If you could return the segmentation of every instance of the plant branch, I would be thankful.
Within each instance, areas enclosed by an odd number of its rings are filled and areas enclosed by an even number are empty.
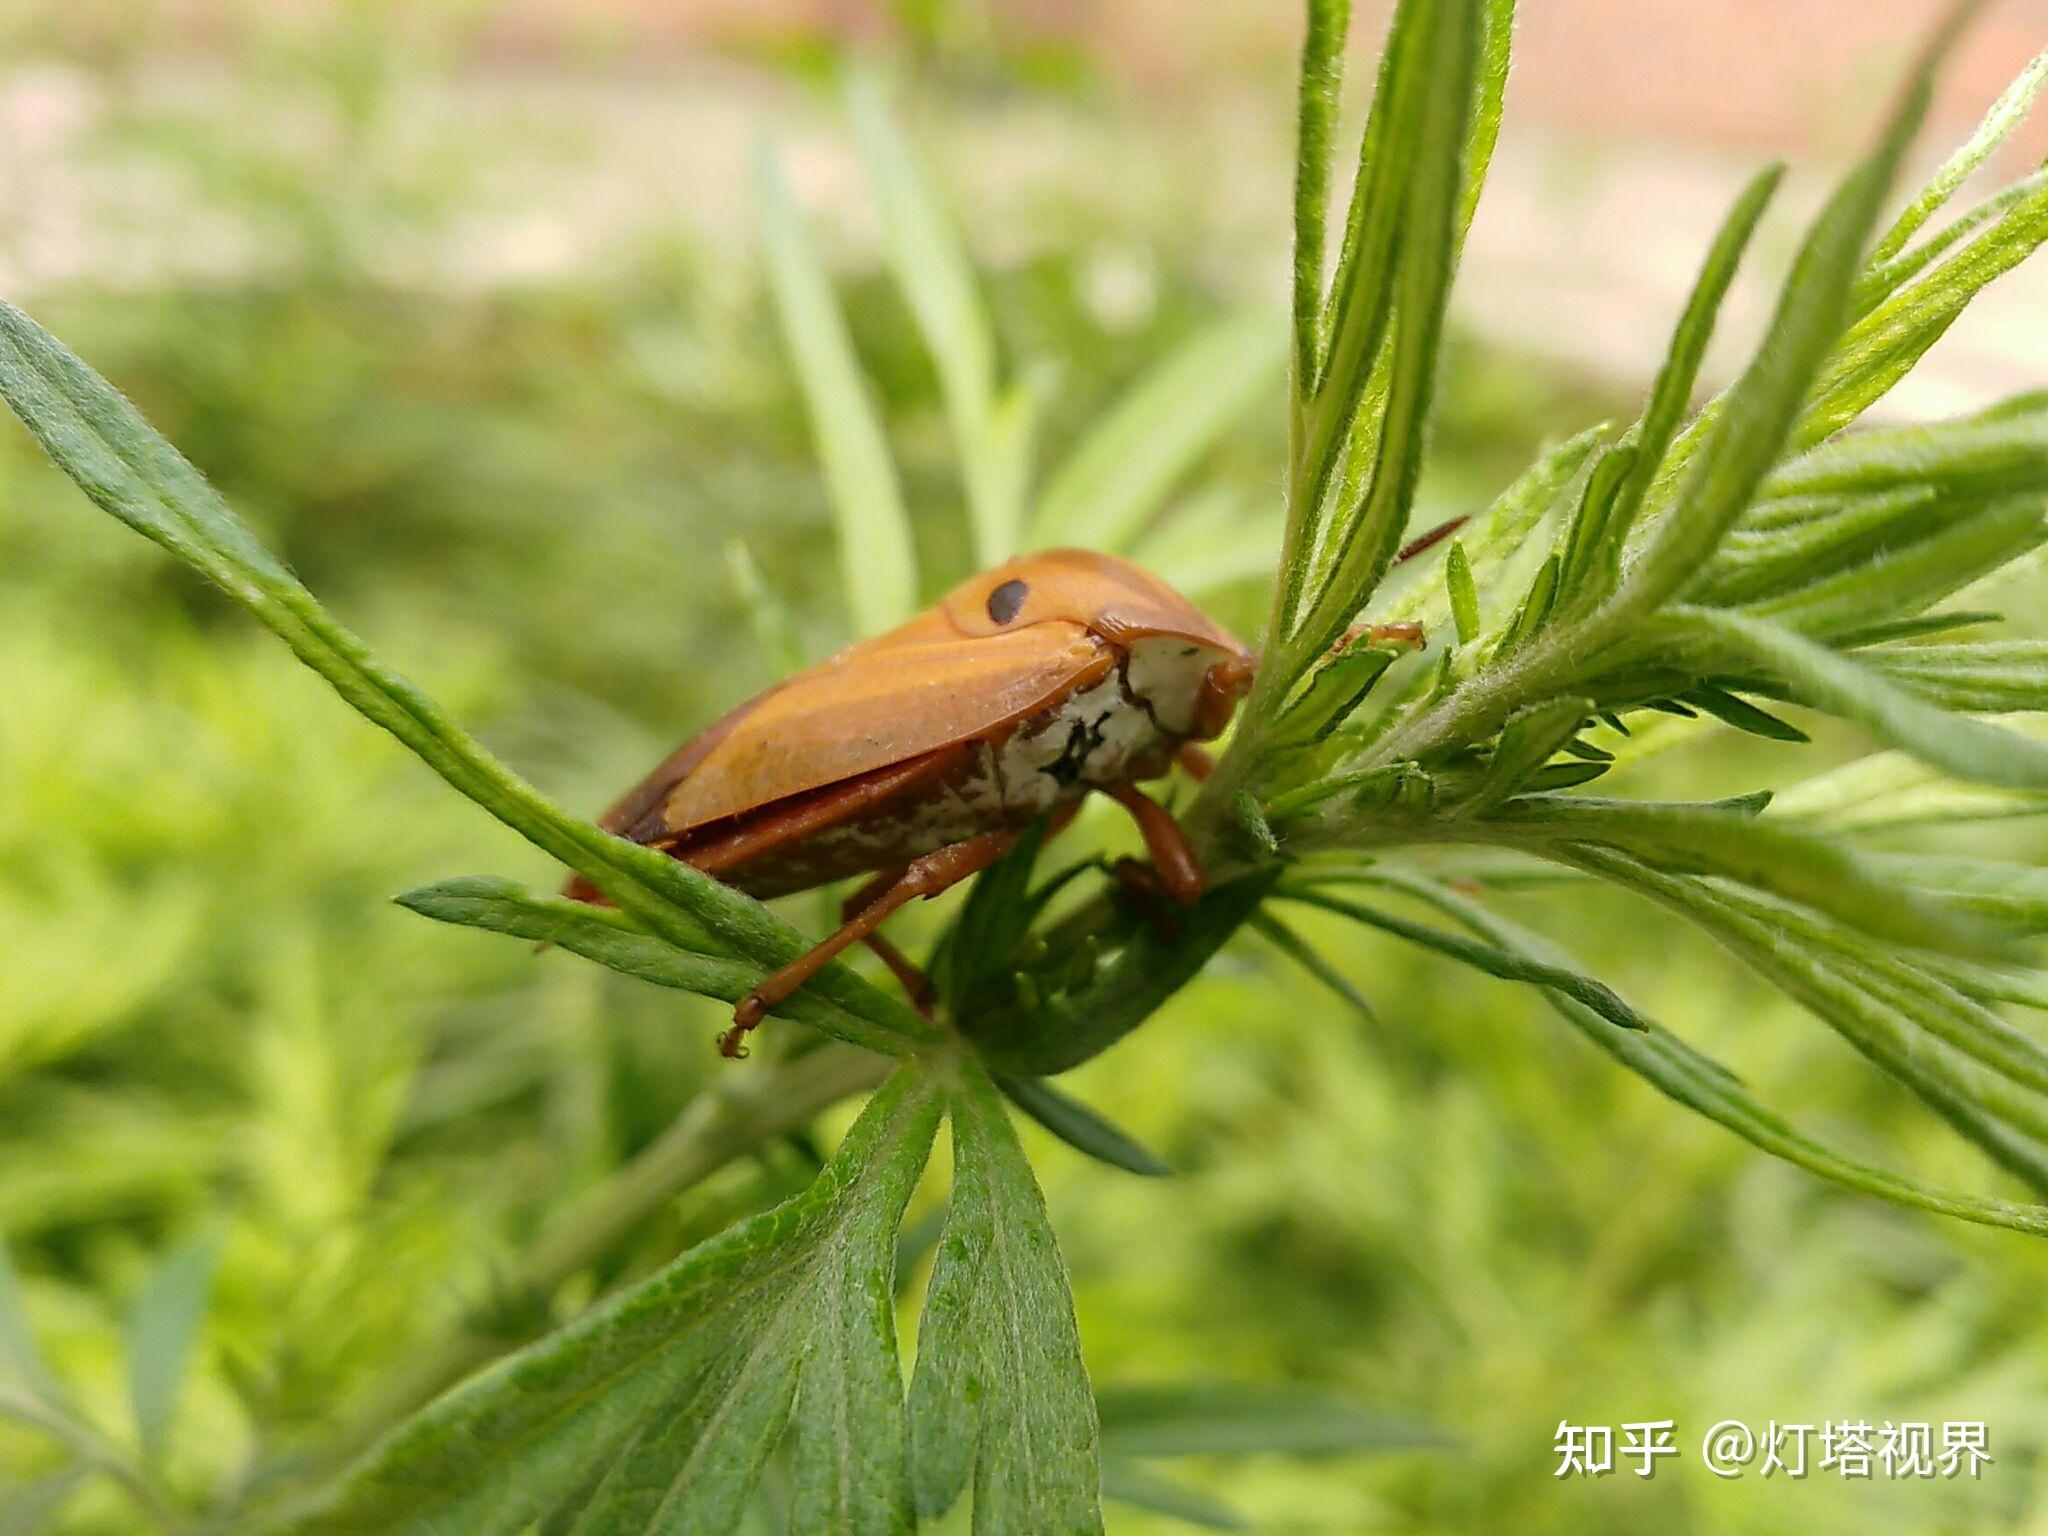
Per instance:
[[[0,1418],[11,1418],[45,1433],[68,1448],[83,1463],[104,1474],[117,1484],[152,1521],[167,1531],[182,1531],[189,1523],[166,1490],[102,1431],[68,1411],[0,1386]]]

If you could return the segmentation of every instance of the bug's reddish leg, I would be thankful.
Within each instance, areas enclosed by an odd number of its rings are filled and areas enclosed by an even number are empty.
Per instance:
[[[1199,783],[1205,782],[1213,775],[1216,765],[1214,757],[1201,747],[1191,743],[1184,743],[1176,750],[1174,761],[1182,770]]]
[[[1366,637],[1375,643],[1386,642],[1421,645],[1425,638],[1424,627],[1418,622],[1407,621],[1387,624],[1362,623],[1349,627],[1331,648],[1332,654],[1342,651],[1361,637]]]
[[[1256,671],[1256,657],[1246,655],[1229,657],[1208,667],[1196,697],[1190,736],[1197,740],[1209,740],[1221,734],[1228,724],[1238,701],[1251,687]]]
[[[933,989],[928,977],[890,940],[877,932],[866,934],[864,942],[901,984],[913,1005],[922,1013],[932,1005]],[[850,922],[905,875],[908,865],[903,865],[882,871],[856,889],[840,906],[841,923]]]
[[[1146,849],[1165,892],[1182,905],[1193,905],[1206,890],[1206,877],[1182,829],[1172,815],[1127,781],[1109,788],[1107,792],[1132,815],[1145,842]]]
[[[869,937],[888,916],[913,900],[935,896],[992,864],[1016,842],[1019,833],[1004,831],[983,835],[937,851],[909,863],[892,882],[828,938],[765,979],[734,1008],[734,1025],[720,1038],[720,1051],[729,1059],[743,1055],[743,1039],[774,1006],[792,994],[846,948]]]

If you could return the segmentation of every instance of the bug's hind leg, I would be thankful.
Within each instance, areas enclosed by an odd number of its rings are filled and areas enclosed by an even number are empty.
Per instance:
[[[1018,832],[1002,831],[975,837],[912,861],[828,938],[768,977],[734,1007],[734,1024],[720,1039],[720,1052],[730,1059],[742,1055],[744,1038],[778,1002],[782,1002],[853,943],[871,939],[875,929],[890,915],[914,899],[934,897],[992,864],[1017,842]],[[876,881],[856,895],[866,895]]]
[[[878,931],[866,934],[862,941],[901,984],[913,1005],[922,1013],[929,1011],[934,995],[934,989],[928,977],[888,938]],[[900,865],[881,872],[865,882],[841,903],[840,922],[849,923],[905,876],[909,865]]]

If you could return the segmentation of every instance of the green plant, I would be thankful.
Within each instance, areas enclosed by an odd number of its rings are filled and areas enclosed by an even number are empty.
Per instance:
[[[1275,357],[1289,359],[1286,522],[1260,680],[1217,771],[1187,811],[1219,887],[1171,934],[1065,871],[1035,884],[1032,846],[978,882],[938,948],[947,1011],[929,1022],[849,969],[835,967],[783,1011],[830,1040],[787,1039],[770,1070],[702,1103],[520,1266],[499,1316],[422,1355],[351,1433],[281,1465],[236,1520],[277,1531],[726,1529],[741,1519],[786,1435],[776,1479],[792,1529],[904,1530],[951,1507],[971,1478],[980,1531],[1097,1530],[1104,1445],[1048,1218],[1000,1098],[1109,1162],[1151,1168],[1144,1150],[1042,1081],[1133,1030],[1246,924],[1332,976],[1280,916],[1279,903],[1321,908],[1542,991],[1571,1024],[1663,1091],[1789,1160],[1874,1194],[2028,1232],[2048,1228],[2043,1207],[1934,1190],[1823,1147],[1542,940],[1472,898],[1509,856],[1615,885],[1687,917],[1828,1023],[2027,1186],[2048,1195],[2048,1052],[1993,1007],[2048,1002],[2022,942],[2048,909],[2033,870],[1932,854],[1871,851],[1828,818],[1891,787],[1915,820],[2026,813],[2048,806],[2048,744],[1975,718],[2042,705],[2048,658],[2038,641],[1957,639],[1987,616],[1946,604],[2048,540],[2048,408],[2032,396],[1964,422],[1846,433],[1986,284],[2048,237],[2048,196],[2037,174],[1929,236],[1921,231],[2022,114],[2038,68],[1882,235],[1876,223],[1952,24],[1929,50],[1882,139],[1812,224],[1766,337],[1736,385],[1685,421],[1715,311],[1776,179],[1757,179],[1717,240],[1643,416],[1612,442],[1592,431],[1551,451],[1427,564],[1389,575],[1412,509],[1447,293],[1501,113],[1513,6],[1504,0],[1402,5],[1392,26],[1332,277],[1322,274],[1345,6],[1313,4],[1304,59],[1292,333],[1230,321],[1143,383],[1033,498],[1027,486],[1035,385],[1005,378],[956,239],[870,101],[856,106],[888,214],[892,262],[942,379],[980,556],[1085,530],[1139,550],[1176,536],[1158,509]],[[610,838],[536,794],[330,616],[102,379],[13,309],[0,311],[0,391],[91,498],[225,588],[343,695],[470,798],[610,895],[615,911],[574,907],[490,878],[448,881],[402,898],[425,916],[552,943],[642,980],[730,1000],[803,943],[780,917],[683,866]],[[850,610],[871,624],[896,616],[920,588],[900,497],[833,299],[764,160],[764,230],[782,316],[834,491]],[[527,1315],[611,1237],[729,1158],[882,1081],[815,1183],[495,1365]],[[1804,734],[1755,699],[1838,717],[1891,749],[1782,795],[1666,805],[1572,793],[1651,743],[1640,711],[1792,741]],[[955,1168],[906,1396],[893,1331],[897,1228],[943,1119]],[[136,1418],[157,1423],[205,1280],[197,1258],[167,1275],[137,1323]],[[162,1492],[63,1413],[33,1369],[19,1405],[163,1514]],[[1352,631],[1358,620],[1424,625],[1421,649]],[[1137,1465],[1117,1465],[1123,1495],[1173,1504]],[[19,1362],[35,1357],[2,1290],[0,1335]]]

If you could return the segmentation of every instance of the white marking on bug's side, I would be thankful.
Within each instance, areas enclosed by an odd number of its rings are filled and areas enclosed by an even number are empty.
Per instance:
[[[1158,725],[1166,732],[1184,736],[1193,726],[1197,704],[1209,667],[1225,658],[1224,653],[1172,636],[1153,636],[1131,643],[1126,673],[1131,691],[1147,702]]]

